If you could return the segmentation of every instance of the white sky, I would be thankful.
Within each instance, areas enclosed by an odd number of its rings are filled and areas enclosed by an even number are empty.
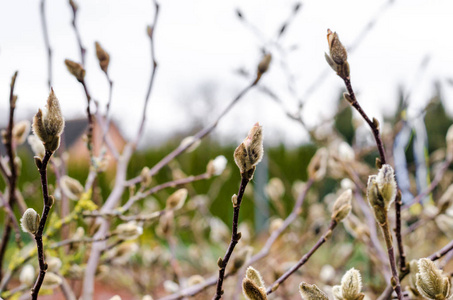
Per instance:
[[[392,112],[397,102],[397,86],[412,87],[412,111],[429,101],[435,79],[445,83],[447,78],[453,78],[453,44],[451,40],[451,30],[453,23],[453,0],[396,0],[385,9],[381,8],[389,1],[333,0],[313,0],[304,2],[281,42],[286,57],[274,47],[267,48],[275,55],[270,70],[261,81],[282,98],[287,108],[294,110],[297,106],[297,100],[326,68],[324,53],[327,49],[326,32],[327,28],[337,31],[343,43],[350,46],[370,19],[382,10],[376,24],[349,58],[353,86],[359,94],[359,100],[370,115],[380,118],[382,112]],[[188,122],[200,116],[208,123],[250,81],[234,72],[241,67],[253,73],[260,58],[260,48],[274,38],[281,24],[290,14],[295,1],[281,0],[214,1],[210,0],[160,0],[161,9],[155,37],[156,53],[159,67],[148,111],[146,143],[160,140],[172,132],[188,128]],[[78,22],[83,42],[87,49],[86,62],[88,86],[93,97],[105,105],[108,94],[108,85],[95,57],[94,41],[98,40],[111,55],[110,74],[115,83],[112,108],[113,116],[128,135],[136,132],[150,73],[150,47],[145,27],[152,23],[153,9],[152,0],[119,1],[115,0],[80,0]],[[6,122],[10,78],[15,70],[19,70],[16,92],[19,97],[17,108],[18,119],[28,117],[44,105],[48,94],[47,81],[47,63],[39,12],[39,0],[0,1],[0,125]],[[67,71],[63,62],[65,58],[80,61],[79,51],[71,24],[72,14],[67,1],[47,0],[46,8],[51,45],[53,49],[53,87],[67,118],[85,116],[85,98],[82,88]],[[216,137],[227,136],[240,140],[254,122],[258,121],[264,125],[266,136],[294,144],[300,143],[307,137],[297,124],[285,117],[281,109],[259,91],[251,91],[220,124],[215,133]],[[341,80],[331,71],[320,88],[306,100],[303,116],[307,123],[315,124],[322,119],[331,118],[331,108],[342,86]],[[235,8],[240,8],[247,20],[262,31],[260,37],[237,19]],[[421,62],[428,54],[431,58],[424,74],[418,80],[416,74]],[[287,73],[282,66],[283,62],[294,79],[294,93],[289,92]],[[453,86],[444,85],[443,91],[447,102],[452,103]],[[209,94],[211,102],[206,103],[204,94]],[[288,51],[292,45],[298,46],[294,51]],[[447,103],[449,111],[453,112],[453,106]]]

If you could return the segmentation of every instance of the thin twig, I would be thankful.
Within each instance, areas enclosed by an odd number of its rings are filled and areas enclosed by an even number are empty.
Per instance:
[[[208,173],[204,173],[199,175],[198,175],[171,181],[155,186],[146,191],[138,193],[129,199],[119,210],[123,212],[129,210],[133,204],[139,200],[147,197],[158,192],[159,191],[170,187],[174,187],[190,183],[201,180],[208,179],[212,177],[212,175]]]
[[[327,231],[325,233],[309,251],[299,260],[297,264],[292,267],[281,276],[266,290],[266,294],[268,295],[274,292],[278,289],[279,285],[281,284],[290,276],[295,272],[308,261],[311,256],[324,244],[331,235],[334,229],[338,223],[333,219],[332,219]]]
[[[452,162],[452,158],[447,158],[442,164],[439,170],[433,180],[427,188],[418,195],[409,203],[406,204],[401,208],[406,209],[410,208],[413,204],[419,203],[437,187],[441,181],[445,173],[448,169],[450,165]]]
[[[47,150],[46,149],[45,155],[38,169],[40,173],[44,205],[42,215],[39,224],[38,230],[34,236],[36,241],[38,254],[39,267],[40,271],[37,279],[31,291],[31,295],[33,300],[37,300],[39,291],[44,280],[47,268],[47,265],[45,261],[45,256],[44,252],[43,241],[42,242],[44,228],[52,205],[53,200],[49,196],[48,192],[47,175],[47,165],[53,153]]]
[[[77,16],[78,10],[77,3],[76,5],[73,1],[69,1],[73,14],[72,24],[76,37],[79,48],[81,59],[82,66],[85,67],[85,56],[86,50],[83,45],[77,24]]]
[[[41,0],[40,6],[40,10],[41,22],[43,33],[45,45],[47,51],[47,55],[48,77],[48,88],[50,89],[52,86],[52,50],[50,44],[48,30],[46,17],[45,8],[45,4],[46,0]]]
[[[257,77],[256,79],[242,90],[229,104],[222,112],[212,124],[196,133],[193,139],[190,143],[185,144],[181,144],[174,150],[167,155],[152,167],[149,172],[150,177],[154,175],[171,161],[192,146],[196,142],[200,140],[206,136],[214,130],[220,121],[232,108],[246,93],[258,83],[260,77]],[[136,184],[140,182],[141,178],[142,177],[138,176],[131,179],[126,182],[128,186]]]
[[[134,141],[134,147],[138,147],[137,146],[143,134],[146,120],[147,109],[152,90],[154,85],[154,81],[157,70],[158,64],[155,57],[155,46],[154,35],[158,19],[159,13],[159,5],[156,0],[153,0],[154,6],[154,14],[153,23],[148,29],[148,34],[150,41],[151,60],[152,66],[152,71],[145,98],[144,106],[142,112],[142,116],[139,128],[136,137]]]
[[[107,240],[116,235],[114,234],[111,234],[107,235],[102,238],[97,239],[93,238],[85,238],[79,239],[81,238],[73,239],[69,239],[60,241],[50,245],[49,248],[53,249],[67,245],[75,244],[80,243],[86,244],[87,243],[93,243]]]
[[[230,243],[225,254],[223,258],[218,260],[219,272],[219,276],[217,282],[216,292],[212,300],[218,300],[222,297],[223,293],[223,289],[222,288],[225,275],[225,271],[230,258],[233,252],[236,245],[239,241],[241,237],[241,233],[238,233],[239,217],[239,213],[242,200],[244,195],[245,189],[249,181],[249,177],[242,175],[239,190],[237,196],[237,203],[233,209],[233,213],[232,234]]]

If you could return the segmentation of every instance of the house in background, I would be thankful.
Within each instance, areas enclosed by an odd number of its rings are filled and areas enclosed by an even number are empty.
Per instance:
[[[74,119],[66,122],[63,140],[62,143],[62,147],[69,155],[68,164],[76,164],[89,165],[90,161],[89,153],[86,142],[86,134],[88,127],[88,123],[87,119]],[[120,132],[116,124],[112,121],[109,126],[108,135],[116,149],[121,153],[126,143],[126,141]],[[93,118],[94,123],[93,134],[93,150],[95,157],[100,154],[103,137],[103,130],[97,121]],[[106,157],[111,163],[113,157],[111,152],[107,149]],[[112,164],[108,165],[112,167]]]

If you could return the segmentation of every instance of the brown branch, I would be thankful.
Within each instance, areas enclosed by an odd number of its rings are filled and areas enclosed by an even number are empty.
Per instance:
[[[403,245],[402,238],[401,212],[402,202],[401,191],[399,190],[398,189],[397,194],[395,201],[396,224],[395,233],[397,241],[397,245],[399,254],[399,259],[400,257],[399,264],[400,272],[404,273],[407,269],[406,262],[406,256]]]
[[[18,177],[15,161],[15,147],[12,134],[14,126],[14,112],[15,112],[17,96],[14,95],[15,84],[18,73],[17,70],[12,77],[11,81],[9,99],[9,121],[4,138],[6,151],[9,161],[9,169],[10,173],[7,178],[8,192],[8,199],[5,208],[8,207],[11,209],[14,205],[16,201],[16,195],[17,175]],[[11,232],[12,220],[16,218],[8,214],[5,219],[4,232],[0,246],[0,280],[2,276],[3,263],[4,257]],[[20,232],[16,232],[16,240],[20,244],[21,239]]]
[[[48,81],[48,88],[50,89],[52,86],[52,50],[50,44],[48,30],[46,17],[45,8],[45,4],[46,0],[41,0],[40,6],[40,10],[41,22],[43,33],[45,45],[47,51]]]
[[[38,230],[34,236],[36,241],[37,247],[39,266],[40,271],[37,279],[31,291],[31,295],[33,300],[37,300],[39,291],[44,280],[47,268],[47,265],[45,261],[45,256],[44,252],[43,241],[42,242],[44,228],[51,208],[53,203],[53,199],[49,196],[48,192],[47,175],[47,165],[53,153],[46,150],[45,155],[43,159],[41,164],[39,164],[38,168],[40,175],[42,188],[43,198],[44,205],[42,215],[39,224]]]
[[[277,290],[280,284],[281,284],[290,276],[295,272],[308,261],[311,256],[324,244],[331,235],[334,229],[338,223],[333,219],[332,219],[328,229],[325,233],[309,251],[299,260],[297,264],[292,267],[281,276],[266,290],[266,294],[268,295],[272,293]]]
[[[378,150],[381,164],[386,164],[386,160],[384,146],[380,134],[377,122],[372,121],[364,111],[358,102],[352,87],[351,82],[349,77],[343,78],[350,99],[348,101],[359,113],[369,126],[371,128]],[[392,239],[390,232],[388,221],[388,217],[386,216],[387,222],[380,225],[382,229],[387,247],[389,260],[394,283],[395,284],[394,288],[398,295],[398,299],[402,300],[402,292],[397,270],[393,248]],[[396,225],[395,232],[397,239],[397,244],[400,255],[400,269],[402,272],[406,270],[405,258],[405,254],[402,240],[401,229],[401,195],[399,190],[395,205]]]
[[[301,213],[301,208],[308,192],[313,183],[313,179],[309,179],[306,184],[304,189],[299,196],[294,206],[292,212],[288,216],[280,227],[271,234],[263,247],[259,252],[252,256],[246,264],[247,267],[260,260],[268,255],[272,246],[277,239]],[[184,297],[189,297],[194,296],[203,291],[207,288],[216,284],[217,282],[217,276],[213,276],[204,280],[203,283],[193,286],[187,288],[182,290],[177,293],[162,298],[159,300],[173,300],[180,299]],[[225,278],[229,277],[232,273],[226,273]]]
[[[223,293],[223,288],[222,290],[223,283],[225,276],[225,272],[227,265],[236,245],[239,241],[241,237],[241,233],[238,232],[239,218],[239,213],[242,200],[244,195],[245,189],[251,177],[241,174],[241,181],[239,189],[237,196],[237,203],[235,206],[233,203],[233,213],[232,234],[230,243],[225,254],[223,258],[218,261],[219,270],[219,274],[217,282],[216,292],[213,299],[217,300],[222,298]]]
[[[388,218],[386,215],[386,221],[384,224],[380,224],[384,237],[388,252],[388,256],[391,269],[392,273],[392,284],[393,288],[397,294],[399,300],[403,299],[401,287],[399,278],[397,270],[394,252],[393,247],[392,238],[389,225],[388,224]]]

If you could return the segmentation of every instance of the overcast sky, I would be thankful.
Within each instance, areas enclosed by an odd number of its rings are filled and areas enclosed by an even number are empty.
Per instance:
[[[296,110],[300,98],[305,104],[303,118],[310,125],[332,117],[332,107],[342,87],[341,81],[333,72],[329,72],[320,87],[308,97],[304,97],[308,89],[327,67],[324,57],[327,48],[326,33],[327,27],[337,32],[345,46],[351,47],[370,20],[376,18],[376,23],[349,56],[353,86],[359,94],[359,100],[370,115],[382,118],[382,113],[394,111],[397,100],[397,89],[400,85],[411,92],[411,111],[415,111],[426,103],[433,91],[433,81],[437,80],[446,83],[453,75],[453,46],[451,35],[453,20],[453,1],[419,0],[371,1],[351,0],[343,1],[327,0],[305,1],[277,47],[273,42],[281,25],[291,14],[296,1],[282,0],[213,1],[209,0],[159,0],[161,9],[155,35],[156,56],[159,66],[153,93],[150,101],[145,142],[160,141],[172,132],[186,129],[194,118],[202,118],[208,124],[250,80],[235,71],[241,68],[254,73],[263,47],[272,52],[274,58],[269,72],[261,82],[277,93],[289,110]],[[108,85],[95,57],[94,41],[99,41],[111,56],[110,73],[115,85],[112,108],[113,115],[128,136],[136,132],[151,71],[149,39],[146,34],[146,26],[152,23],[154,12],[151,0],[118,1],[114,0],[80,0],[78,22],[83,43],[86,48],[86,79],[92,96],[102,104],[107,103]],[[44,105],[48,94],[47,79],[47,62],[39,11],[39,0],[0,1],[0,121],[3,125],[6,119],[10,78],[15,70],[19,70],[16,92],[19,97],[17,107],[18,119],[29,117]],[[63,62],[65,58],[81,61],[74,32],[71,26],[72,13],[66,0],[46,0],[46,8],[51,46],[53,50],[53,86],[66,118],[84,117],[86,101],[82,88],[67,71]],[[258,121],[263,124],[267,136],[295,144],[305,141],[307,135],[297,124],[285,117],[281,108],[260,92],[252,91],[223,119],[215,133],[216,137],[226,136],[241,139],[254,122]],[[446,101],[452,103],[452,87],[444,83],[443,90]],[[240,9],[245,17],[257,30],[240,22],[235,9]],[[417,75],[421,63],[426,57],[430,58],[423,75]],[[452,105],[448,105],[449,112],[453,111]]]

